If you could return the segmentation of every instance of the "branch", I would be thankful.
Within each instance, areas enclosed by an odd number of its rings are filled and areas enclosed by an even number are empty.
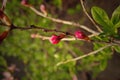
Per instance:
[[[54,22],[65,24],[74,26],[79,27],[89,32],[94,34],[98,34],[99,33],[83,25],[81,25],[77,23],[72,22],[59,19],[54,18],[47,16],[34,8],[33,6],[30,6],[28,7],[38,15],[53,21]]]
[[[49,40],[51,38],[49,37],[43,36],[39,34],[32,34],[31,37],[34,38],[39,38],[43,40]],[[60,40],[65,41],[73,41],[77,40],[86,41],[82,39],[77,39],[74,37],[72,38],[64,38]],[[89,38],[93,36],[89,35],[88,38],[89,36]]]
[[[87,41],[83,39],[76,39],[73,33],[67,32],[62,31],[54,29],[49,29],[43,28],[39,26],[31,25],[27,27],[22,27],[16,26],[12,24],[10,27],[11,27],[11,30],[17,29],[22,30],[37,29],[39,29],[45,32],[53,32],[62,33],[66,35],[67,36],[73,36],[73,38],[66,38],[60,39],[63,41],[72,41],[76,40]],[[115,44],[119,45],[120,43],[120,41],[114,40],[108,42],[104,41],[99,41],[95,40],[97,41],[93,40],[88,41],[94,43],[92,42],[96,42],[106,44],[114,43]],[[32,34],[31,37],[34,38],[41,38],[43,40],[48,40],[52,37],[48,37],[37,34]],[[87,36],[90,38],[94,36],[98,35],[100,34],[94,34]]]
[[[89,19],[98,30],[99,32],[103,32],[100,28],[94,21],[90,16],[87,11],[84,5],[84,1],[82,0],[80,0],[81,4],[82,7],[84,12]]]
[[[107,44],[105,45],[111,44],[111,43],[116,45],[120,45],[120,41],[114,40],[110,41],[106,41],[94,40],[91,40],[86,42],[95,43]],[[31,38],[39,38],[43,40],[48,40],[52,37],[43,36],[39,34],[31,34]],[[64,38],[60,40],[63,41],[77,41],[75,40],[83,41],[87,41],[83,39],[77,39],[74,37],[70,38]],[[92,35],[87,36],[90,38],[94,36]]]
[[[22,27],[16,26],[12,24],[11,26],[11,30],[17,29],[24,30],[35,29],[39,29],[45,32],[54,32],[63,33],[67,35],[73,36],[75,35],[69,32],[66,32],[54,29],[49,29],[43,28],[39,26],[40,27],[33,25],[31,25],[27,27]]]
[[[56,66],[59,66],[63,64],[67,64],[65,63],[76,61],[82,59],[91,55],[94,55],[103,50],[106,48],[111,47],[109,46],[113,46],[113,44],[108,44],[110,45],[107,45],[98,49],[98,50],[93,51],[89,53],[76,58],[71,59],[57,63]]]

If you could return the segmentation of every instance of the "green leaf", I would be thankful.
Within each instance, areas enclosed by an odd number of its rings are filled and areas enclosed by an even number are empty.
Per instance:
[[[117,30],[120,26],[120,20],[118,23],[114,25],[114,29],[116,33],[119,31]]]
[[[120,21],[113,27],[118,28],[120,27]]]
[[[114,11],[112,15],[111,21],[112,21],[114,25],[115,25],[119,23],[120,23],[120,6],[118,6]]]
[[[100,64],[100,68],[102,71],[106,68],[107,64],[107,60],[102,60]]]
[[[115,50],[119,53],[120,53],[120,46],[114,46]]]
[[[0,66],[8,67],[7,66],[7,64],[5,60],[1,55],[0,58]]]
[[[98,7],[92,7],[91,11],[93,19],[99,24],[103,27],[104,32],[106,32],[111,33],[113,30],[112,25],[113,27],[113,25],[108,16],[106,12],[102,9]]]

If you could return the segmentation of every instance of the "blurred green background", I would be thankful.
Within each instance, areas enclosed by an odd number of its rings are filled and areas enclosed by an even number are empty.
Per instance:
[[[69,63],[58,66],[55,65],[61,61],[62,61],[74,58],[89,52],[100,47],[105,45],[97,44],[92,44],[88,42],[76,41],[61,41],[59,44],[55,45],[51,44],[48,40],[43,40],[36,38],[31,38],[31,34],[36,33],[40,33],[38,34],[46,36],[50,36],[55,33],[47,33],[40,30],[13,30],[8,36],[0,45],[0,77],[2,80],[3,76],[3,72],[8,71],[11,64],[14,64],[18,70],[13,70],[15,71],[11,72],[15,79],[16,80],[78,80],[74,78],[76,77],[80,80],[80,76],[82,75],[81,79],[84,75],[87,75],[93,78],[97,76],[97,74],[105,69],[107,65],[107,60],[110,58],[111,54],[111,50],[106,49],[108,50],[103,51],[99,54],[94,56],[94,55],[88,57],[78,61],[74,62],[69,62]],[[12,21],[14,25],[19,26],[26,27],[30,25],[35,25],[50,29],[58,29],[64,31],[68,31],[73,32],[80,28],[76,28],[76,27],[63,24],[60,24],[56,23],[37,15],[32,11],[28,8],[23,6],[20,4],[20,0],[8,0],[5,10],[5,12],[11,20]],[[44,3],[46,7],[49,15],[53,17],[76,22],[84,24],[88,22],[88,26],[90,24],[86,19],[85,15],[82,11],[81,6],[79,0],[74,3],[73,3],[69,0],[69,1],[65,3],[65,0],[29,0],[29,3],[35,6],[35,8],[39,10],[39,6]],[[5,28],[2,26],[0,26],[0,34]],[[2,4],[2,0],[0,0],[0,5]],[[87,2],[91,3],[93,1],[91,0]],[[83,78],[83,80],[88,80],[84,78]],[[88,33],[86,32],[86,34],[90,34]],[[93,49],[93,45],[95,46]]]

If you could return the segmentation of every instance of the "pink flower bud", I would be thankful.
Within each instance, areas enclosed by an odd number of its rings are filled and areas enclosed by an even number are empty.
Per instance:
[[[36,34],[31,34],[31,38],[36,38]]]
[[[59,37],[61,36],[53,35],[52,36],[49,40],[52,44],[56,44],[60,42],[61,38]]]
[[[28,3],[27,0],[22,0],[21,3],[22,5],[26,5]]]
[[[89,40],[88,36],[87,36],[82,32],[78,30],[77,32],[76,30],[74,34],[76,38],[80,39]]]
[[[40,7],[41,12],[46,15],[47,15],[47,13],[46,8],[44,4],[41,4]]]

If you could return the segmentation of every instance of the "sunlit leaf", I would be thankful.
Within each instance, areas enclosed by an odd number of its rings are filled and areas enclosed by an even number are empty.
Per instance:
[[[112,15],[111,21],[112,21],[114,25],[115,25],[119,23],[120,23],[120,6],[118,6],[114,11]]]
[[[120,46],[114,46],[115,50],[120,53]]]
[[[114,31],[112,27],[113,27],[113,25],[108,16],[106,12],[102,9],[98,7],[92,7],[91,11],[93,19],[100,25],[102,26],[104,31],[108,33],[112,33]]]

